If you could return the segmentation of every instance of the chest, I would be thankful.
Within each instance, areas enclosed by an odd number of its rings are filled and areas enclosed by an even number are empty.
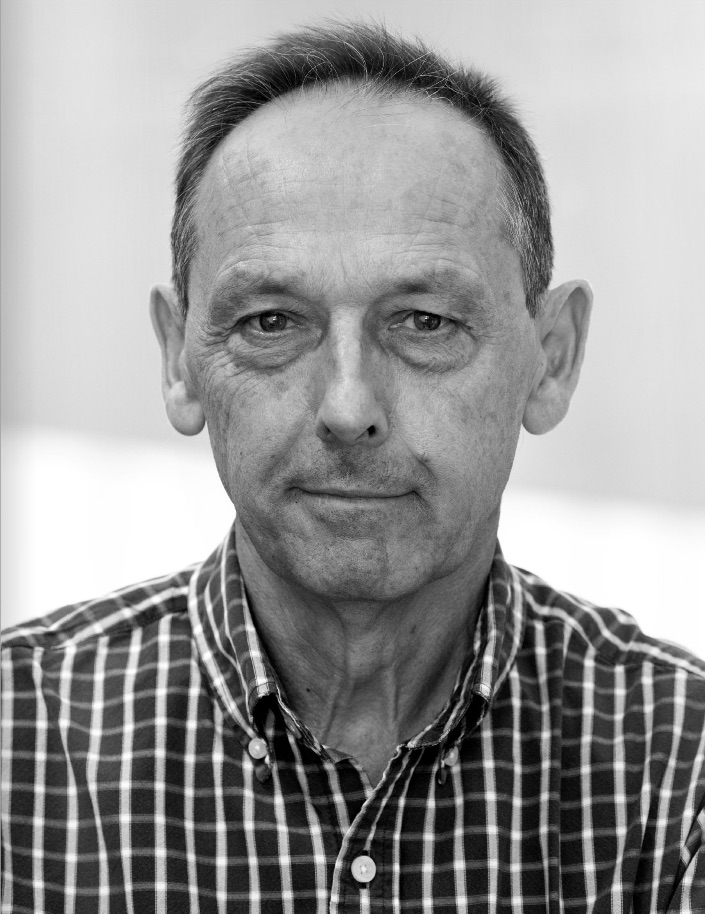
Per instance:
[[[544,712],[518,726],[512,702],[497,701],[493,715],[463,741],[458,759],[441,779],[438,746],[399,752],[376,790],[370,790],[356,762],[324,759],[280,725],[271,732],[271,768],[253,758],[231,724],[220,715],[203,718],[196,728],[174,714],[150,727],[163,727],[160,735],[134,733],[128,754],[106,752],[97,759],[73,746],[74,761],[68,770],[58,753],[48,752],[47,791],[43,798],[44,842],[51,851],[44,863],[45,902],[51,910],[50,887],[84,900],[105,892],[140,911],[151,909],[156,884],[160,910],[204,909],[220,898],[218,911],[327,912],[398,909],[455,912],[515,911],[516,898],[523,898],[523,911],[561,912],[571,906],[582,910],[590,899],[606,898],[604,910],[649,911],[659,890],[670,891],[661,874],[676,871],[683,822],[658,822],[658,806],[646,789],[644,751],[603,737],[587,742],[557,717],[552,725]],[[25,813],[36,814],[36,796]]]

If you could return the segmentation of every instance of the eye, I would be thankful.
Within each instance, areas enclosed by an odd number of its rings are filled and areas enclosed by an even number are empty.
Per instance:
[[[442,317],[438,315],[421,311],[414,311],[412,316],[414,326],[417,330],[429,332],[437,330],[441,325],[443,321]]]
[[[404,330],[408,339],[413,340],[415,337],[418,341],[419,334],[432,335],[445,338],[453,336],[458,328],[458,321],[429,311],[415,310],[400,315],[398,321],[392,326]]]
[[[255,317],[258,329],[265,333],[273,333],[280,332],[286,329],[289,319],[287,315],[281,312],[265,312]]]

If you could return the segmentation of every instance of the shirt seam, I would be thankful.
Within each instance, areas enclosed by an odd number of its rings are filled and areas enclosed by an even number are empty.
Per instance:
[[[118,621],[105,629],[96,632],[80,640],[76,646],[79,651],[85,645],[90,645],[103,638],[110,638],[117,635],[145,628],[156,621],[165,618],[170,615],[188,615],[187,604],[182,608],[173,608],[162,611],[160,606],[154,606],[139,612],[139,616]],[[24,636],[16,641],[8,644],[3,643],[0,649],[3,653],[18,650],[26,650],[32,652],[52,653],[61,651],[76,643],[74,639],[76,635],[80,635],[85,626],[79,626],[73,632],[62,639],[62,631],[39,633],[33,636]],[[42,642],[55,639],[57,643],[47,644]],[[32,644],[29,637],[35,637],[38,643]]]
[[[529,602],[525,607],[528,622],[530,617],[532,624],[544,624],[549,620],[554,620],[575,633],[586,647],[594,652],[595,660],[600,662],[606,667],[638,668],[648,664],[671,671],[679,669],[705,683],[705,673],[688,659],[674,656],[665,657],[649,655],[647,650],[653,645],[645,644],[632,646],[626,651],[622,651],[616,644],[611,646],[616,656],[611,656],[605,649],[605,644],[595,644],[578,622],[565,617],[567,610],[554,613],[552,607],[548,607],[545,614],[537,612],[534,606]],[[665,642],[659,642],[652,647],[663,649],[667,646]]]

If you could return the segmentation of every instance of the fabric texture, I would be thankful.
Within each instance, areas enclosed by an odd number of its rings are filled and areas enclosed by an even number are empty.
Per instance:
[[[436,912],[705,912],[705,664],[686,652],[644,636],[631,617],[558,592],[534,575],[507,565],[498,546],[472,650],[446,708],[428,728],[398,748],[375,790],[356,761],[321,745],[290,707],[258,637],[238,567],[234,529],[208,560],[187,570],[66,608],[4,633],[2,713],[2,912],[25,912],[162,912],[294,912]],[[359,856],[371,858],[375,876],[365,883],[353,875],[373,872]]]

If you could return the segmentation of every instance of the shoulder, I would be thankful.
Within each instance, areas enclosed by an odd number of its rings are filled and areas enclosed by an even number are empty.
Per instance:
[[[559,640],[563,645],[565,654],[600,666],[639,674],[647,667],[664,675],[683,676],[698,684],[705,697],[705,662],[681,646],[651,637],[642,631],[636,619],[622,609],[599,606],[572,594],[557,590],[533,573],[511,566],[515,586],[521,595],[526,622],[526,637],[530,642],[540,629],[541,636],[553,644]]]
[[[632,747],[639,743],[646,758],[663,760],[664,774],[670,763],[695,771],[705,793],[705,662],[682,647],[644,634],[634,617],[619,609],[599,606],[571,594],[556,590],[536,575],[512,567],[515,587],[521,596],[525,627],[516,670],[522,680],[543,684],[561,709],[563,729],[569,730],[579,746],[589,730],[602,738],[619,739],[628,732]]]
[[[119,639],[154,626],[167,617],[186,617],[189,585],[196,565],[170,575],[159,577],[121,588],[97,598],[65,606],[43,617],[6,629],[2,634],[2,651],[4,656],[27,653],[60,655],[68,650],[95,649],[96,642],[102,639]]]
[[[615,772],[624,772],[625,790],[632,795],[658,797],[651,809],[668,809],[673,821],[694,823],[705,800],[705,663],[682,647],[647,636],[631,615],[619,609],[597,606],[584,599],[554,589],[534,574],[513,567],[511,571],[524,613],[525,627],[515,675],[527,690],[535,684],[536,702],[550,705],[551,718],[562,735],[562,777],[580,776],[589,757],[592,782],[606,795],[613,791]]]

